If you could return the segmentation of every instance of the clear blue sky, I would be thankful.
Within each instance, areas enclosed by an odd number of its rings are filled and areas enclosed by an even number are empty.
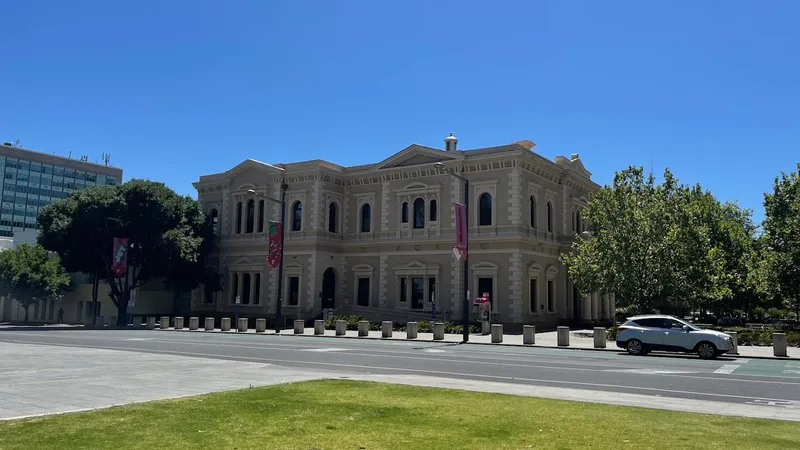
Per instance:
[[[651,158],[657,173],[669,165],[683,182],[700,182],[724,200],[736,200],[762,217],[763,195],[779,172],[793,170],[800,156],[800,3],[796,1],[614,1],[521,1],[227,0],[142,0],[130,2],[99,0],[5,0],[0,3],[2,22],[0,85],[0,140],[20,139],[24,147],[99,160],[102,152],[111,152],[113,163],[124,168],[125,176],[162,180],[181,193],[194,194],[191,184],[199,175],[223,171],[249,157],[272,163],[321,158],[346,165],[378,161],[414,142],[439,147],[449,131],[459,136],[461,149],[532,139],[546,158],[578,152],[598,183],[609,183],[614,172],[631,164],[649,167]]]

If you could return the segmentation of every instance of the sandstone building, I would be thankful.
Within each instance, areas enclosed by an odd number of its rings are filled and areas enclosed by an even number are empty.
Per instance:
[[[614,297],[596,295],[580,299],[558,258],[585,226],[580,216],[588,195],[599,188],[576,154],[551,161],[535,153],[531,141],[471,150],[457,150],[457,139],[451,135],[445,141],[445,150],[414,144],[380,162],[347,168],[322,160],[271,165],[250,159],[225,172],[202,176],[194,185],[205,211],[213,218],[218,239],[213,260],[223,277],[224,291],[214,293],[197,290],[192,297],[192,311],[202,315],[231,315],[238,295],[242,316],[271,317],[277,302],[277,271],[268,266],[268,221],[280,219],[280,206],[267,198],[280,199],[282,181],[287,182],[283,298],[283,316],[310,319],[331,308],[338,314],[359,314],[375,320],[429,319],[433,308],[454,320],[460,320],[463,294],[463,263],[454,258],[455,218],[453,203],[464,201],[464,183],[446,172],[451,170],[469,180],[469,289],[471,298],[488,291],[494,320],[510,325],[533,324],[549,328],[559,323],[603,321],[613,315]]]

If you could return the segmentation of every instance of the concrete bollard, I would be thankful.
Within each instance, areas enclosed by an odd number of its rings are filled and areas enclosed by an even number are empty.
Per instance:
[[[317,335],[324,335],[325,329],[325,321],[323,320],[315,320],[314,325],[314,334]]]
[[[255,328],[256,333],[262,333],[266,331],[266,319],[264,318],[257,318],[256,321],[256,330]]]
[[[162,316],[160,319],[160,329],[164,330],[165,329],[169,328],[170,318],[167,316]]]
[[[359,321],[358,324],[358,336],[361,337],[367,337],[368,335],[369,329],[369,325],[370,325],[368,321]]]
[[[382,337],[385,338],[391,338],[393,334],[393,322],[389,321],[383,321],[382,324]]]
[[[155,317],[153,316],[148,316],[146,320],[146,328],[150,330],[154,329],[155,327]]]
[[[345,320],[338,320],[336,321],[336,325],[335,332],[336,336],[344,336],[346,335],[347,323]]]
[[[248,330],[249,321],[248,318],[239,318],[237,331],[240,332],[247,332]]]
[[[738,332],[732,331],[726,331],[726,333],[730,335],[732,338],[733,346],[733,350],[727,353],[733,355],[738,355]]]
[[[207,331],[212,331],[214,330],[215,322],[215,318],[211,317],[207,317],[205,318],[204,329]]]
[[[174,320],[174,328],[175,330],[179,330],[183,329],[184,325],[184,317],[175,317]]]
[[[593,329],[594,333],[594,348],[606,348],[607,339],[606,334],[606,329],[603,327],[596,327]]]
[[[418,322],[408,322],[406,327],[407,329],[407,339],[417,339],[418,335]]]
[[[199,317],[190,317],[189,320],[189,330],[198,330],[199,326]]]
[[[569,333],[570,329],[566,326],[557,326],[557,346],[569,346]]]
[[[444,323],[440,322],[435,322],[433,325],[433,340],[443,340],[444,338]]]
[[[231,318],[227,317],[221,319],[221,331],[226,331],[224,332],[230,331],[231,323]]]
[[[294,320],[294,334],[304,334],[305,328],[305,323],[303,320],[299,319],[298,320]]]
[[[141,316],[140,316],[133,319],[133,328],[137,329],[145,327],[144,326],[145,318]]]
[[[787,357],[787,337],[785,333],[773,333],[773,348],[774,356],[779,357]]]
[[[523,345],[535,345],[535,325],[523,325]]]
[[[492,324],[491,329],[491,342],[499,344],[503,342],[503,324]]]

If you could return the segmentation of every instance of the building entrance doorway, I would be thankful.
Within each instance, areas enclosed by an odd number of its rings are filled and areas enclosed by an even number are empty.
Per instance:
[[[333,309],[335,306],[336,278],[336,274],[334,269],[329,267],[323,274],[322,284],[322,288],[321,309]]]

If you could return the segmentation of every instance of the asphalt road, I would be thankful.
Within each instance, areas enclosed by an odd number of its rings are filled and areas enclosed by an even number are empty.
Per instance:
[[[620,353],[547,348],[448,344],[420,341],[379,340],[193,332],[130,330],[54,330],[50,331],[0,331],[0,342],[106,349],[267,363],[275,366],[305,370],[329,370],[336,373],[403,374],[523,384],[746,404],[754,404],[796,409],[800,408],[800,361],[762,360],[724,357],[713,361],[675,355],[635,357]]]

